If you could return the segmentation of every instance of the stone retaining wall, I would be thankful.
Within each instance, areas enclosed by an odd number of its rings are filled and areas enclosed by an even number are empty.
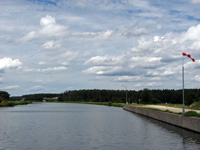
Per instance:
[[[174,125],[179,127],[194,131],[200,133],[200,118],[191,117],[187,117],[182,115],[180,115],[169,113],[158,111],[141,108],[128,106],[125,105],[123,108],[125,110],[139,114],[152,118],[158,120]]]

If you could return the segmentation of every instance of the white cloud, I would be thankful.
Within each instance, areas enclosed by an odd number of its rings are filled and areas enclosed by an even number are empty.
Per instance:
[[[12,85],[8,86],[4,86],[6,87],[1,86],[0,89],[3,90],[10,90],[17,89],[21,86],[17,85]]]
[[[45,43],[41,46],[43,49],[56,49],[61,47],[61,41],[56,41],[50,40],[52,41],[49,41]]]
[[[75,36],[74,37],[78,38],[91,39],[99,39],[101,40],[112,39],[126,37],[127,37],[127,38],[140,36],[149,34],[149,30],[148,30],[144,28],[138,28],[132,27],[132,28],[130,27],[126,28],[128,27],[124,27],[116,30],[108,30],[100,32],[91,32],[75,33],[71,33]]]
[[[48,73],[62,71],[66,71],[67,69],[68,68],[64,66],[60,66],[58,67],[49,68],[41,69],[37,69],[37,72]]]
[[[41,29],[40,29],[37,31],[32,31],[25,36],[18,41],[20,41],[25,42],[35,38],[41,38],[50,37],[54,37],[58,38],[62,37],[68,33],[67,30],[68,27],[66,26],[60,25],[56,23],[55,18],[51,17],[53,16],[46,15],[46,17],[42,17],[40,21]]]
[[[27,72],[32,72],[47,73],[52,73],[56,72],[65,71],[68,69],[66,66],[59,66],[57,67],[51,67],[39,69],[29,68],[22,68],[21,67],[22,71]]]
[[[196,81],[200,82],[200,75],[196,75],[195,78]]]
[[[190,27],[185,34],[185,40],[191,40],[195,41],[198,40],[199,42],[200,38],[200,24],[198,24],[198,25]]]
[[[91,65],[100,66],[111,65],[115,65],[121,62],[123,57],[124,56],[116,56],[118,57],[110,56],[96,56],[91,58],[85,62],[85,65]]]
[[[13,59],[9,57],[5,57],[1,59],[0,60],[0,70],[4,70],[8,69],[17,68],[21,66],[22,64],[22,62],[18,59]]]
[[[44,87],[40,85],[35,85],[37,86],[34,86],[28,89],[30,91],[35,91],[44,90],[45,88]]]
[[[51,24],[56,24],[56,22],[55,18],[51,17],[53,16],[46,15],[46,17],[42,17],[40,21],[40,25],[43,27],[47,26]]]
[[[41,65],[45,65],[47,63],[42,61],[37,64]]]
[[[37,79],[32,82],[34,83],[44,83],[46,82],[40,79]]]

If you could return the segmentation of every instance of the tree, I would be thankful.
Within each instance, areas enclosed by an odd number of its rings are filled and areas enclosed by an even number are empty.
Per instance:
[[[150,90],[146,88],[142,90],[144,91],[141,92],[141,103],[146,104],[150,104],[152,101],[152,94]]]
[[[4,99],[8,100],[10,95],[9,94],[8,92],[4,91],[0,91],[0,99]]]

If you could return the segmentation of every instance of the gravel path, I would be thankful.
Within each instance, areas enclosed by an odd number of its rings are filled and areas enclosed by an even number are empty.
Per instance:
[[[165,106],[151,105],[146,105],[142,107],[154,108],[162,110],[165,110],[163,111],[167,110],[172,111],[170,112],[181,113],[182,112],[182,108],[177,108]],[[200,113],[200,110],[199,110],[185,109],[185,112],[190,111],[197,111],[195,112]]]

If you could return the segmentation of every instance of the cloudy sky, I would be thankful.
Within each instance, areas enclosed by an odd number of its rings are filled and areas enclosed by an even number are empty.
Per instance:
[[[185,77],[185,88],[200,88],[200,0],[92,0],[0,0],[0,90],[8,91],[13,96],[35,93],[59,93],[68,90],[91,89],[125,89],[124,85],[130,90],[138,90],[146,88],[153,89],[182,89],[182,52],[186,52],[196,59],[194,63],[190,58],[184,57]]]

